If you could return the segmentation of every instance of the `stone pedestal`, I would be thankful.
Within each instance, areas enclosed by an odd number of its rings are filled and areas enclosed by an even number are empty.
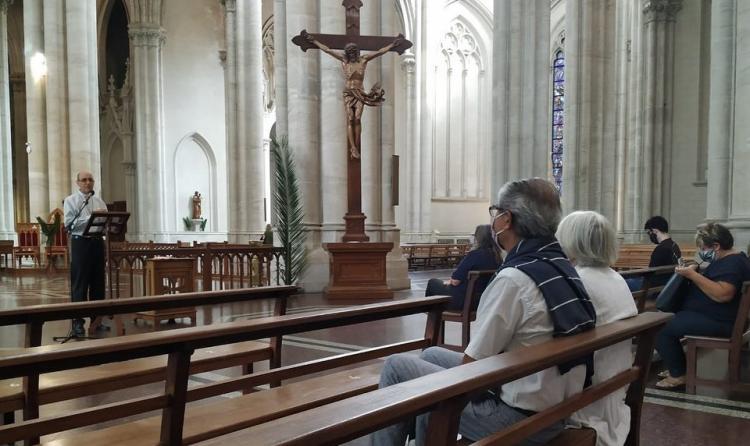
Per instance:
[[[330,255],[330,277],[328,286],[324,290],[324,296],[329,299],[389,299],[393,297],[393,292],[387,287],[386,256],[393,248],[393,243],[327,243],[322,246]]]

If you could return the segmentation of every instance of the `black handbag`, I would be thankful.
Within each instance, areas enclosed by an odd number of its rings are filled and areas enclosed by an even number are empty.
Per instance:
[[[669,312],[673,313],[678,311],[681,307],[688,290],[690,283],[684,276],[674,273],[663,288],[657,297],[656,302],[656,308],[663,312]]]

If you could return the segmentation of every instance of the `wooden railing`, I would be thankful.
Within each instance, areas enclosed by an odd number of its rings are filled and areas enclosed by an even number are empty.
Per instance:
[[[222,243],[209,243],[186,247],[179,243],[122,243],[111,246],[110,257],[112,264],[110,282],[110,293],[113,298],[139,296],[144,294],[146,287],[143,271],[147,260],[152,258],[168,256],[175,257],[189,257],[195,260],[196,275],[199,279],[195,289],[201,291],[220,290],[261,286],[280,285],[280,260],[282,249],[263,245],[258,246]]]

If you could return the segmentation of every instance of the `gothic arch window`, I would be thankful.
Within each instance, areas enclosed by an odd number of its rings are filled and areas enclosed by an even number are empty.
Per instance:
[[[485,68],[486,63],[481,44],[473,28],[462,20],[458,19],[450,23],[440,40],[435,66],[435,89],[431,97],[435,113],[433,124],[433,199],[474,200],[485,196],[483,159],[487,156],[486,151],[488,144],[487,131],[489,123],[486,119],[490,86]]]
[[[559,49],[555,54],[553,63],[552,92],[552,144],[551,151],[552,175],[554,183],[560,193],[562,192],[563,167],[564,137],[564,106],[565,58],[563,50]]]

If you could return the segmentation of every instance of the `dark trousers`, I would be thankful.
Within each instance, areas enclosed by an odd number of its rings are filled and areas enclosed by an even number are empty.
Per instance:
[[[464,300],[462,295],[460,298],[455,297],[451,285],[446,285],[442,279],[432,278],[428,282],[425,292],[425,297],[440,295],[444,295],[451,296],[451,300],[445,308],[449,310],[463,310]]]
[[[686,372],[686,360],[680,339],[686,335],[729,337],[733,328],[733,323],[720,322],[710,318],[701,313],[687,310],[677,312],[674,318],[667,323],[657,336],[656,343],[656,348],[668,369],[671,376],[676,377],[684,376]]]
[[[71,289],[71,302],[78,302],[104,299],[105,295],[105,249],[103,241],[97,238],[82,238],[73,236],[71,242],[71,265],[70,269]],[[82,319],[78,319],[74,322],[84,323]]]

